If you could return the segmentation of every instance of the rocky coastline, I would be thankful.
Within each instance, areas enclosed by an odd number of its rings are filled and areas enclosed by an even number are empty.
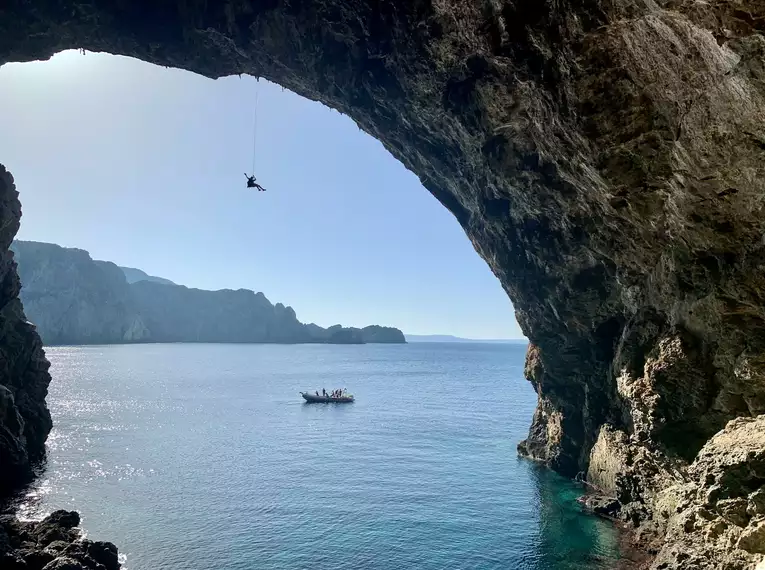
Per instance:
[[[133,268],[122,268],[110,262],[93,260],[87,251],[59,246],[55,244],[15,240],[11,246],[22,283],[20,298],[27,316],[34,324],[45,345],[69,345],[174,342],[243,343],[318,343],[337,344],[406,343],[405,337],[399,329],[374,325],[361,328],[334,325],[328,328],[300,322],[293,308],[280,303],[272,304],[263,293],[244,289],[211,291],[185,287]]]
[[[60,510],[52,513],[39,522],[22,522],[13,515],[0,515],[0,567],[4,570],[117,570],[121,567],[116,546],[108,542],[92,541],[83,537],[79,529],[80,519],[78,512]]]
[[[731,421],[707,443],[689,466],[675,464],[670,471],[661,460],[649,459],[640,448],[631,448],[632,458],[622,457],[614,463],[614,456],[596,450],[590,467],[598,472],[589,476],[588,492],[579,499],[584,511],[613,521],[622,532],[622,548],[626,557],[624,568],[691,568],[705,569],[724,568],[737,569],[760,568],[765,552],[765,489],[762,484],[765,471],[765,415],[754,418],[738,418]],[[626,491],[629,487],[640,491],[641,497],[632,496]],[[652,482],[629,480],[647,476],[653,478]]]
[[[263,77],[348,115],[414,173],[437,200],[450,211],[507,291],[530,345],[525,369],[540,399],[530,432],[519,451],[567,476],[584,478],[619,503],[619,514],[655,554],[651,569],[751,570],[762,565],[760,496],[765,480],[760,462],[765,401],[765,97],[765,4],[751,1],[622,0],[358,2],[320,0],[308,2],[132,3],[63,1],[45,4],[13,3],[0,13],[0,63],[45,58],[65,47],[121,54],[214,77],[243,73]],[[0,345],[10,363],[0,381],[14,397],[3,396],[0,421],[24,450],[28,446],[11,408],[32,419],[30,447],[44,439],[44,371],[28,367],[40,339],[24,324],[7,247],[18,223],[18,203],[3,198],[2,301],[8,312]],[[29,374],[22,384],[36,386],[31,408],[18,374]]]
[[[0,248],[3,252],[0,258],[0,377],[0,569],[9,570],[119,570],[117,547],[110,543],[85,540],[78,528],[81,520],[76,512],[56,511],[40,522],[24,522],[17,519],[13,511],[13,498],[21,487],[33,478],[36,467],[44,460],[46,439],[53,424],[45,401],[50,380],[49,363],[45,357],[41,340],[34,326],[28,322],[19,299],[20,283],[12,253],[8,249],[19,227],[21,209],[13,178],[4,166],[0,165]]]

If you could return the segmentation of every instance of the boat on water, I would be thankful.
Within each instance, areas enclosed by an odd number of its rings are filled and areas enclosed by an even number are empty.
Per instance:
[[[350,403],[354,402],[354,397],[351,395],[346,395],[337,397],[323,396],[316,396],[318,395],[302,392],[300,393],[307,403]]]

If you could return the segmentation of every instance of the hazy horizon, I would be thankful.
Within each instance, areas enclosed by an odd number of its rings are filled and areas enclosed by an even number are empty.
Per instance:
[[[0,139],[0,160],[14,176],[22,203],[23,217],[18,238],[86,249],[93,256],[199,289],[251,289],[294,308],[301,320],[326,326],[340,322],[349,326],[390,325],[412,334],[442,334],[474,339],[523,338],[508,298],[455,220],[379,142],[361,132],[351,119],[265,81],[243,76],[212,80],[175,69],[167,69],[123,57],[65,52],[44,63],[8,64],[0,68],[0,117],[13,136]],[[257,95],[257,178],[269,191],[262,193],[246,190],[243,172],[252,170],[254,102]]]

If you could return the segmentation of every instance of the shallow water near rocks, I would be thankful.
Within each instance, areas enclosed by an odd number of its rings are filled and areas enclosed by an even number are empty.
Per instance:
[[[79,509],[90,538],[115,542],[126,557],[129,570],[372,569],[461,569],[582,570],[611,568],[618,555],[616,530],[607,522],[582,514],[574,500],[582,491],[572,483],[516,456],[515,446],[526,434],[537,397],[522,375],[525,345],[475,344],[427,344],[340,346],[208,345],[179,344],[48,348],[54,378],[48,399],[56,426],[49,439],[49,468],[29,494],[21,514],[34,518],[57,508]],[[304,405],[298,391],[345,387],[357,397],[350,405]]]

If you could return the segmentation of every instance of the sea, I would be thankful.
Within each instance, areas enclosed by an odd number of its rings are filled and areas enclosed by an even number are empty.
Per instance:
[[[159,344],[47,348],[53,380],[48,400],[55,426],[48,440],[48,466],[23,500],[20,515],[33,520],[59,508],[79,510],[87,537],[117,543],[127,570],[442,570],[446,569],[601,570],[612,568],[619,557],[617,531],[607,522],[582,513],[576,501],[582,488],[516,455],[516,445],[527,433],[537,397],[523,375],[525,344],[415,343],[403,345],[293,345]],[[299,392],[343,388],[356,397],[353,404],[305,404]]]

